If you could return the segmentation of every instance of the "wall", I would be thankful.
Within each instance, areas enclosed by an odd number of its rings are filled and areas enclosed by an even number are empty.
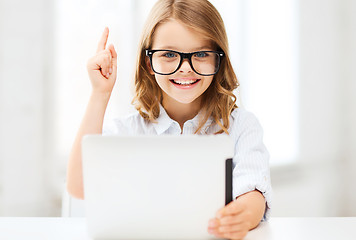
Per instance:
[[[345,145],[345,152],[347,156],[348,167],[344,170],[347,176],[344,186],[346,194],[345,198],[346,200],[342,214],[348,216],[356,216],[356,193],[354,190],[354,185],[356,182],[356,130],[356,78],[356,72],[355,68],[356,64],[356,18],[355,14],[356,10],[356,1],[348,0],[343,9],[343,23],[347,28],[348,30],[345,36],[343,44],[343,52],[345,55],[343,72],[343,76],[346,80],[346,84],[344,86],[346,96],[345,103],[345,113],[346,111],[344,128],[346,144]]]
[[[15,0],[13,1],[0,1],[0,53],[0,149],[0,215],[13,216],[44,216],[52,214],[50,183],[48,170],[53,160],[49,156],[52,138],[51,131],[51,79],[50,74],[52,62],[51,49],[51,1],[40,0],[28,1]]]
[[[300,57],[300,80],[299,84],[300,102],[300,155],[298,163],[294,166],[272,170],[272,179],[275,195],[273,216],[346,216],[355,215],[356,207],[351,203],[355,201],[355,194],[350,191],[350,182],[355,180],[352,173],[356,170],[354,161],[355,157],[355,138],[356,134],[354,125],[355,119],[355,76],[351,66],[351,59],[355,60],[355,47],[350,34],[354,38],[355,20],[354,13],[356,9],[354,1],[322,0],[299,0],[300,14]]]

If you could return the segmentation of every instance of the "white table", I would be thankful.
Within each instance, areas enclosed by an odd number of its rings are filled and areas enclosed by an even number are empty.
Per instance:
[[[255,229],[249,232],[245,239],[246,240],[311,240],[356,240],[356,217],[351,218],[271,218],[269,222],[262,223]]]
[[[244,240],[298,240],[356,240],[356,217],[352,218],[271,218],[269,222],[262,223],[255,229],[249,232]],[[0,217],[0,240],[60,240],[90,240],[87,233],[85,218],[22,218]]]

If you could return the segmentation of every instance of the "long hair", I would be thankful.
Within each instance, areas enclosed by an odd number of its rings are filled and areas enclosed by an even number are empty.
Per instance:
[[[209,39],[217,50],[223,51],[225,55],[222,59],[219,71],[214,77],[208,89],[203,93],[201,107],[204,111],[204,115],[201,119],[195,133],[200,133],[204,125],[211,116],[215,123],[219,125],[221,129],[215,134],[219,134],[224,132],[228,134],[228,129],[230,124],[229,117],[232,111],[237,108],[236,101],[236,97],[233,92],[239,85],[238,81],[231,64],[229,56],[228,41],[223,21],[219,13],[213,5],[207,0],[159,0],[152,9],[145,24],[139,44],[139,50],[137,56],[136,69],[134,78],[135,88],[135,95],[132,102],[143,118],[149,121],[155,121],[161,112],[159,106],[162,101],[162,91],[156,82],[155,77],[151,75],[146,62],[145,50],[150,49],[153,43],[153,36],[156,29],[159,25],[166,22],[171,19],[177,19],[186,26]]]

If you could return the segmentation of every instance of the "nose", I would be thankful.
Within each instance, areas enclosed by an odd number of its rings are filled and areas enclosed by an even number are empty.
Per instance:
[[[184,73],[189,73],[193,71],[191,67],[188,59],[184,59],[179,69],[179,72]]]

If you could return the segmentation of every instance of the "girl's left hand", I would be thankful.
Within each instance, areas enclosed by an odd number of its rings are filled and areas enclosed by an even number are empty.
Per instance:
[[[251,227],[250,218],[251,220],[252,215],[247,206],[243,201],[239,201],[239,197],[237,199],[231,202],[227,205],[218,211],[215,218],[211,219],[209,222],[208,232],[214,235],[219,238],[224,238],[238,240],[243,239],[247,234]]]

